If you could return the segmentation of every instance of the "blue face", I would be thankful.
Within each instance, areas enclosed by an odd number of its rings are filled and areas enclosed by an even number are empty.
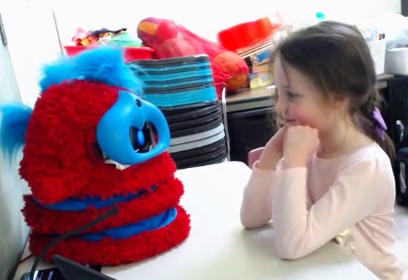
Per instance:
[[[142,100],[135,95],[125,91],[119,91],[117,101],[102,117],[97,125],[96,134],[97,141],[106,159],[108,159],[123,165],[133,165],[142,163],[157,156],[166,150],[170,144],[170,133],[168,124],[162,112],[154,105],[148,102]]]

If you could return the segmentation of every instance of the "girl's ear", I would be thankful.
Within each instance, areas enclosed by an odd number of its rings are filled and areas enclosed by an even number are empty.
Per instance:
[[[347,112],[349,107],[350,102],[350,98],[340,95],[330,95],[326,100],[326,102],[325,102],[328,109],[337,111],[342,112]]]
[[[341,112],[346,114],[349,110],[350,104],[350,98],[346,96],[338,95],[333,98],[333,105],[335,109]]]
[[[340,109],[340,108],[344,108],[344,109],[348,108],[350,102],[350,98],[345,96],[339,95],[337,95],[333,97],[332,101],[334,106]]]
[[[344,102],[349,99],[348,97],[341,95],[335,95],[333,99],[335,102]]]

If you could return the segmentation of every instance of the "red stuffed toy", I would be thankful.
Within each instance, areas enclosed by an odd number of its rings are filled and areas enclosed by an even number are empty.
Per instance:
[[[219,98],[221,96],[222,88],[225,87],[230,90],[234,90],[248,86],[248,67],[244,60],[237,54],[228,50],[222,46],[198,36],[187,29],[171,20],[150,17],[141,21],[138,26],[137,31],[138,36],[143,42],[147,46],[153,49],[157,58],[168,58],[184,56],[190,56],[200,54],[205,54],[209,56],[211,65],[214,83]]]
[[[33,109],[19,105],[6,105],[1,108],[2,118],[0,134],[1,147],[10,156],[23,144],[23,157],[20,163],[20,174],[27,182],[33,193],[24,197],[25,205],[22,211],[27,223],[31,228],[29,248],[37,256],[54,239],[99,217],[111,207],[117,207],[117,213],[72,237],[58,243],[46,254],[45,259],[49,261],[55,253],[77,262],[92,265],[117,265],[142,260],[159,254],[170,249],[184,241],[190,233],[190,222],[188,214],[178,203],[183,193],[183,184],[173,175],[177,167],[166,151],[170,142],[170,132],[165,117],[158,108],[138,97],[142,90],[141,84],[128,66],[124,63],[121,51],[108,48],[95,48],[83,52],[75,57],[63,59],[45,67],[44,77],[41,83],[42,92]]]

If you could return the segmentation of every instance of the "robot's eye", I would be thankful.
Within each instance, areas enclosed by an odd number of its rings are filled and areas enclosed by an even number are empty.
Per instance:
[[[138,99],[136,99],[136,103],[137,107],[141,107],[142,105],[141,101]]]
[[[150,124],[148,124],[144,126],[142,130],[140,130],[134,127],[131,127],[129,131],[130,140],[133,148],[136,152],[140,153],[144,153],[149,151],[155,146],[154,135],[155,132],[153,128]]]

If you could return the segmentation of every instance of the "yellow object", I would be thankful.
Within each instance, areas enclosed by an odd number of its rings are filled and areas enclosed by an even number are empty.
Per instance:
[[[351,233],[352,232],[348,229],[346,229],[339,233],[334,239],[334,241],[340,245],[340,246],[349,250],[350,251],[354,251],[353,240]]]

